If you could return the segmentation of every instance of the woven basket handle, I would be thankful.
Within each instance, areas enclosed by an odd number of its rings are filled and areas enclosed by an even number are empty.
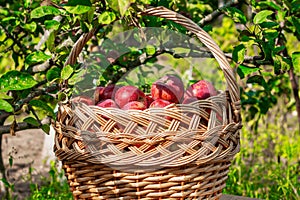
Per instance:
[[[207,33],[194,22],[180,14],[179,14],[164,7],[160,6],[161,7],[155,7],[147,9],[141,13],[144,15],[148,15],[155,16],[171,20],[183,26],[196,35],[199,39],[211,52],[215,58],[218,62],[225,76],[229,93],[232,108],[236,118],[235,121],[240,121],[240,112],[241,108],[240,99],[240,93],[235,76],[231,67],[223,52],[210,36],[208,33]],[[82,35],[77,41],[74,45],[66,62],[65,61],[65,65],[71,64],[71,65],[76,63],[76,60],[82,49],[89,39],[97,32],[98,28],[94,28],[89,32]],[[67,83],[65,83],[64,87],[67,87]]]
[[[224,54],[217,44],[213,40],[210,35],[197,25],[196,23],[180,14],[177,13],[166,8],[161,6],[162,7],[155,7],[147,9],[141,13],[144,15],[148,15],[155,16],[171,20],[174,22],[183,26],[196,35],[201,42],[209,49],[215,58],[218,62],[225,76],[233,109],[238,122],[240,119],[240,111],[241,107],[240,102],[240,93],[234,73],[229,63]]]

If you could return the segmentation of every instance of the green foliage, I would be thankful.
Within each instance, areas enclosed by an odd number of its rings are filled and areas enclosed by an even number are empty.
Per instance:
[[[243,12],[240,10],[234,7],[229,7],[224,9],[225,14],[227,15],[237,23],[245,24],[247,23],[247,19]]]
[[[241,151],[236,157],[232,165],[228,176],[227,185],[224,191],[225,193],[256,198],[269,200],[276,199],[287,199],[285,200],[299,199],[300,195],[299,168],[300,170],[299,159],[299,153],[300,149],[299,144],[300,140],[299,133],[295,131],[292,125],[296,119],[290,117],[291,121],[287,122],[282,121],[286,108],[278,108],[283,114],[277,114],[270,117],[271,119],[265,117],[263,122],[259,123],[259,130],[254,132],[245,127],[242,129],[241,142]]]
[[[44,200],[69,200],[73,199],[73,197],[67,182],[63,171],[58,171],[57,164],[56,162],[52,161],[51,164],[49,172],[49,177],[44,177],[43,179],[43,183],[40,185],[36,185],[38,184],[31,183],[30,187],[31,189],[31,195],[26,199],[29,200],[37,200],[35,199]]]

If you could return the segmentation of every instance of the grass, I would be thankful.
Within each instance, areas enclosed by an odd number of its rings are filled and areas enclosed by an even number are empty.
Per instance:
[[[31,191],[31,195],[26,199],[29,200],[64,200],[73,199],[72,194],[70,191],[68,184],[63,171],[59,171],[57,165],[56,161],[52,161],[50,167],[49,173],[49,177],[44,177],[41,185],[39,185],[32,183],[30,185]]]
[[[263,199],[270,200],[276,199],[277,200],[292,200],[300,199],[300,139],[300,133],[292,129],[285,131],[277,125],[273,124],[269,124],[268,127],[261,128],[256,132],[251,132],[245,128],[242,129],[241,138],[241,150],[232,164],[230,172],[228,175],[227,186],[224,191],[224,193]]]

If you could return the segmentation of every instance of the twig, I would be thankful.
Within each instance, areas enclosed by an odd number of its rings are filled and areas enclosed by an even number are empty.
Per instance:
[[[206,16],[204,17],[206,18],[204,18],[197,23],[201,26],[202,26],[208,23],[209,22],[210,22],[217,17],[222,14],[222,10],[225,8],[230,7],[239,3],[239,1],[237,0],[233,0],[228,2],[223,6],[221,7],[216,10],[215,10],[210,14]]]
[[[34,98],[46,92],[52,92],[58,89],[58,85],[57,84],[53,84],[55,85],[52,85],[48,87],[41,89],[33,91],[25,98],[20,100],[15,104],[14,109],[15,112],[19,111],[22,107],[23,105],[27,103]]]
[[[19,122],[21,123],[17,123],[16,126],[15,131],[19,131],[28,129],[32,128],[31,129],[35,128],[36,129],[41,128],[36,126],[35,126],[26,122]],[[0,135],[5,134],[9,134],[10,132],[11,125],[3,125],[5,126],[0,126]],[[51,123],[51,119],[48,117],[47,117],[41,121],[41,125],[48,124],[49,124]]]
[[[49,59],[43,63],[41,64],[36,65],[29,68],[28,71],[30,74],[34,74],[36,73],[43,72],[49,69],[54,63],[53,59],[51,59],[53,58]]]

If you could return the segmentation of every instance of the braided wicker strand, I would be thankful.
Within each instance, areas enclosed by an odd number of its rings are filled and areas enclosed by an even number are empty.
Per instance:
[[[98,28],[93,28],[91,31],[82,35],[81,36],[76,42],[69,55],[67,60],[64,65],[64,66],[68,65],[72,65],[76,63],[77,58],[82,50],[83,48],[86,44],[92,37],[96,32]]]

